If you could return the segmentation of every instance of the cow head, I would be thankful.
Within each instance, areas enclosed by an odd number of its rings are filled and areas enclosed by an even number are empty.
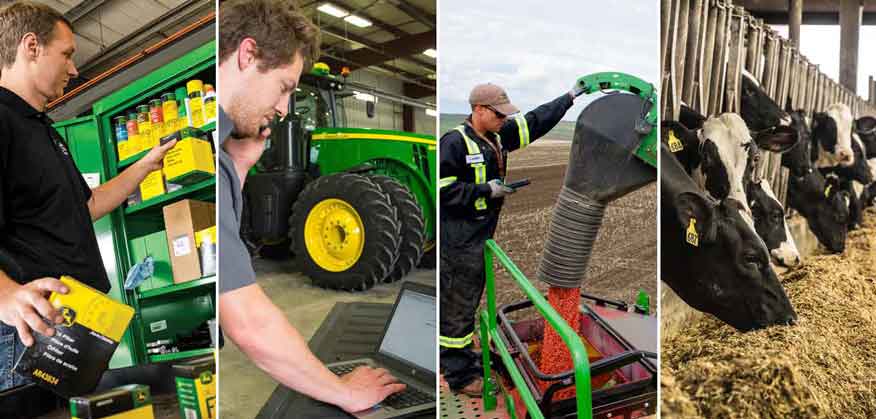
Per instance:
[[[864,146],[866,152],[865,154],[867,159],[876,159],[876,117],[870,116],[866,116],[860,118],[855,121],[855,130]]]
[[[812,122],[812,139],[815,146],[813,158],[818,168],[824,168],[838,165],[843,166],[851,166],[854,162],[851,134],[852,128],[852,116],[850,108],[846,105],[841,103],[837,103],[829,106],[825,112],[815,113]]]
[[[847,191],[841,190],[839,178],[832,176],[824,177],[816,170],[801,179],[791,177],[789,187],[789,193],[799,194],[799,197],[793,197],[793,201],[802,201],[793,206],[806,218],[810,229],[819,241],[823,245],[830,251],[836,253],[842,253],[845,248],[845,244],[848,233],[848,224],[850,217],[849,206],[850,198]]]
[[[792,122],[791,127],[797,130],[801,142],[782,156],[782,165],[790,169],[788,192],[788,200],[790,207],[798,211],[807,221],[809,227],[820,243],[833,252],[839,253],[844,251],[848,230],[847,226],[849,218],[848,193],[840,190],[838,179],[834,178],[828,183],[820,171],[813,168],[811,154],[813,146],[810,140],[809,122],[804,111],[796,111],[791,113]]]
[[[670,278],[669,283],[682,299],[695,308],[710,313],[739,330],[751,330],[777,324],[788,324],[796,321],[796,315],[769,262],[770,257],[763,242],[743,218],[741,204],[729,198],[718,204],[701,194],[692,192],[683,192],[675,198],[675,215],[679,224],[689,229],[694,228],[698,233],[698,246],[689,248],[695,254],[689,259],[690,271],[697,273],[693,283],[673,285]]]
[[[780,126],[786,126],[790,124],[790,117],[767,94],[752,75],[743,70],[742,81],[742,91],[740,105],[740,113],[742,118],[750,129],[755,132],[765,131]]]
[[[791,267],[800,264],[800,255],[795,242],[791,234],[784,216],[784,208],[775,196],[769,183],[764,180],[748,182],[746,189],[746,194],[749,200],[749,206],[752,212],[756,233],[762,238],[774,261],[779,265]]]
[[[841,166],[833,168],[827,170],[834,172],[842,179],[853,180],[865,185],[874,181],[874,174],[869,161],[866,159],[864,145],[860,140],[858,134],[852,134],[852,147],[854,158],[853,163],[848,166]]]

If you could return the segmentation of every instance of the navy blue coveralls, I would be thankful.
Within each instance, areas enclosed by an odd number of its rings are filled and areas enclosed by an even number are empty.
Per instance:
[[[508,153],[525,147],[551,130],[574,103],[569,93],[563,95],[527,113],[508,118],[498,133],[487,133],[485,138],[478,136],[468,121],[443,135],[440,140],[440,264],[440,294],[441,314],[439,335],[441,369],[445,379],[452,390],[458,390],[470,383],[482,373],[478,355],[471,349],[475,323],[475,315],[485,286],[484,269],[484,243],[494,236],[504,198],[491,199],[488,181],[495,179],[504,180]]]

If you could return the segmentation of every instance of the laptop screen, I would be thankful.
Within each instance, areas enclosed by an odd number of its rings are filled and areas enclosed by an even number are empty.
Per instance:
[[[408,289],[403,289],[396,308],[379,348],[380,353],[407,362],[434,373],[436,361],[436,297],[424,294]]]

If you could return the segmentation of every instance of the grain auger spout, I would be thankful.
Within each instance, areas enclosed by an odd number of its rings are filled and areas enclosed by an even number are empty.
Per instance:
[[[578,83],[588,94],[597,92],[610,93],[593,101],[578,116],[564,182],[555,208],[542,258],[538,268],[538,278],[554,287],[578,288],[588,265],[590,254],[608,204],[656,180],[657,173],[656,166],[658,102],[654,86],[633,76],[621,73],[607,72],[580,77]]]

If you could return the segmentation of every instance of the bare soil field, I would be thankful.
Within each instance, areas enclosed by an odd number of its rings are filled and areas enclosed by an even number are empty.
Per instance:
[[[656,182],[610,204],[604,218],[582,287],[587,294],[634,303],[639,289],[645,290],[652,298],[652,313],[656,308],[657,287],[656,264],[657,251],[656,240]],[[509,169],[506,179],[512,181],[529,178],[532,183],[507,199],[503,208],[495,239],[515,263],[540,290],[546,292],[547,286],[536,279],[536,272],[551,218],[551,214],[563,182],[571,141],[541,139],[525,149],[511,154],[509,158]],[[502,269],[497,269],[497,303],[502,304],[522,300],[523,294]]]

